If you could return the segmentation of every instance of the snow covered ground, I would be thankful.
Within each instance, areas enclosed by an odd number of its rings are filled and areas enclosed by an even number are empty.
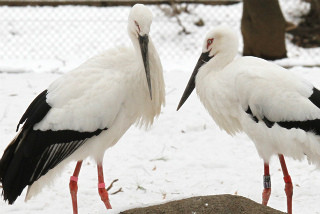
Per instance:
[[[165,68],[166,93],[167,104],[159,118],[155,123],[151,130],[147,131],[132,127],[117,144],[106,152],[104,162],[104,170],[107,184],[114,179],[120,179],[114,186],[114,191],[122,186],[124,192],[109,196],[114,209],[107,213],[116,213],[129,208],[149,205],[192,196],[216,194],[238,194],[260,202],[262,189],[262,183],[263,163],[257,154],[252,142],[244,135],[231,137],[217,127],[202,106],[194,93],[179,112],[175,110],[196,60],[191,59],[187,62],[167,62]],[[47,85],[61,74],[46,72],[28,72],[19,74],[13,73],[0,73],[0,150],[1,154],[14,135],[17,122],[27,106],[38,93],[45,89]],[[70,213],[72,209],[68,187],[69,177],[73,171],[75,163],[71,163],[55,181],[51,187],[45,189],[36,197],[24,204],[25,190],[12,207],[1,201],[0,206],[1,213],[56,213],[58,209],[62,213]],[[309,165],[306,161],[302,162],[295,161],[288,158],[287,162],[294,184],[293,209],[297,213],[319,213],[320,187],[320,171]],[[104,213],[105,209],[96,190],[97,180],[96,167],[93,161],[86,159],[79,178],[79,213]],[[283,180],[279,162],[276,157],[271,161],[272,193],[269,206],[286,211],[286,202]],[[320,88],[320,69],[296,67],[292,71],[298,72]]]
[[[141,130],[133,126],[114,147],[106,151],[104,162],[104,171],[107,184],[115,179],[119,179],[110,193],[122,187],[123,192],[110,196],[113,209],[107,212],[111,214],[135,207],[145,206],[198,195],[237,194],[261,202],[263,162],[258,155],[252,142],[243,133],[231,138],[217,127],[203,107],[196,95],[193,94],[179,112],[175,110],[199,54],[202,41],[203,31],[198,36],[202,38],[191,46],[194,55],[171,59],[165,53],[160,54],[163,61],[167,103],[160,116],[149,131]],[[22,60],[2,60],[0,53],[0,155],[14,136],[17,123],[26,108],[36,95],[47,87],[53,80],[80,63],[82,59],[77,61],[68,60],[64,63],[50,60],[38,62]],[[72,209],[68,186],[69,178],[76,164],[71,162],[50,187],[43,190],[39,195],[24,203],[25,190],[12,207],[0,200],[0,213],[33,213],[71,213]],[[301,162],[287,158],[287,165],[294,184],[293,207],[294,213],[320,213],[320,171],[316,169],[305,161]],[[97,176],[95,163],[90,159],[85,161],[79,178],[78,204],[80,213],[106,213],[105,207],[101,201],[97,192]],[[304,50],[294,47],[288,41],[289,59],[279,61],[282,65],[294,65],[291,71],[302,75],[320,89],[320,67],[307,68],[296,65],[320,63],[320,56],[315,55],[312,59],[305,57],[304,52],[317,50]],[[272,182],[272,191],[269,206],[286,212],[286,197],[283,190],[284,186],[279,162],[275,156],[270,163]],[[160,48],[167,39],[163,37],[161,41],[155,39],[155,45]],[[171,50],[177,53],[181,51],[178,47]],[[127,41],[127,37],[123,37],[123,41]],[[241,10],[241,6],[237,5],[238,9]]]

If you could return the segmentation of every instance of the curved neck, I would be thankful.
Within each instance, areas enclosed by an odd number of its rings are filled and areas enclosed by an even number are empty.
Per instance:
[[[139,63],[140,61],[144,66],[141,52],[141,50],[138,38],[133,34],[129,32],[129,36],[131,40],[136,53],[139,59]],[[150,56],[152,56],[154,52],[155,49],[151,39],[149,36],[148,49],[148,53],[150,61],[151,60]]]
[[[204,65],[201,67],[196,77],[196,82],[204,80],[209,73],[218,73],[221,71],[229,64],[233,61],[236,55],[236,53],[228,52],[219,53],[219,51],[217,54]]]
[[[138,40],[136,36],[133,34],[129,32],[129,36],[131,40],[140,62],[143,66],[143,61],[141,53],[140,45]],[[157,52],[155,48],[151,38],[149,36],[148,49],[148,54],[150,62],[151,65],[152,63],[152,61],[155,60],[153,56],[157,55],[158,56]]]
[[[165,101],[165,87],[162,72],[162,66],[157,52],[150,37],[149,38],[148,49],[148,53],[150,69],[150,73],[152,92],[152,100],[150,99],[148,89],[146,78],[145,74],[144,69],[138,69],[140,70],[139,74],[141,82],[140,83],[144,93],[143,99],[147,99],[147,102],[140,102],[146,104],[144,105],[139,104],[139,108],[142,113],[141,120],[137,121],[140,125],[144,125],[147,127],[152,124],[155,116],[160,114],[161,109],[161,105],[163,105]],[[129,33],[131,39],[136,53],[138,55],[139,63],[141,63],[141,67],[143,67],[143,61],[140,47],[138,39],[133,35]]]
[[[137,37],[133,34],[129,32],[130,33],[128,33],[133,45],[136,52],[138,54],[141,56],[141,54],[139,42]]]
[[[223,53],[217,53],[207,64],[211,69],[209,70],[219,71],[223,69],[226,66],[233,61],[236,55],[235,53],[225,52]]]

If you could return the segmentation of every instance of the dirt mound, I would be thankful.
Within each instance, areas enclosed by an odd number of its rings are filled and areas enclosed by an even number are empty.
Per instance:
[[[194,197],[176,201],[169,202],[164,204],[141,208],[137,208],[121,212],[121,214],[283,214],[283,212],[264,206],[244,197],[240,196],[230,195],[215,195],[211,196],[204,196]]]

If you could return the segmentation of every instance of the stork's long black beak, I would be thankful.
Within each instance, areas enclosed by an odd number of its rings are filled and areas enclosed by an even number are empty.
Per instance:
[[[139,34],[139,41],[142,57],[144,65],[147,81],[150,95],[151,101],[152,99],[152,90],[151,86],[150,71],[149,64],[148,47],[149,39],[147,34],[143,36],[140,36]]]
[[[202,65],[209,61],[213,56],[210,57],[209,54],[209,50],[208,52],[202,53],[197,63],[191,76],[184,92],[180,100],[179,104],[177,108],[177,112],[179,110],[184,103],[188,98],[194,89],[195,87],[195,79],[198,72]]]

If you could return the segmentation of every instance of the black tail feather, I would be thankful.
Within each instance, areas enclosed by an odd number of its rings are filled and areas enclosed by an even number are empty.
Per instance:
[[[4,198],[4,200],[8,200],[9,204],[12,204],[18,196],[14,197],[12,197],[6,193],[8,192],[6,187],[7,187],[5,180],[5,177],[8,175],[8,171],[10,171],[9,166],[10,166],[15,154],[14,154],[16,150],[18,145],[21,140],[23,134],[20,132],[17,136],[8,146],[5,150],[1,159],[0,160],[0,183],[2,183],[2,194]]]

